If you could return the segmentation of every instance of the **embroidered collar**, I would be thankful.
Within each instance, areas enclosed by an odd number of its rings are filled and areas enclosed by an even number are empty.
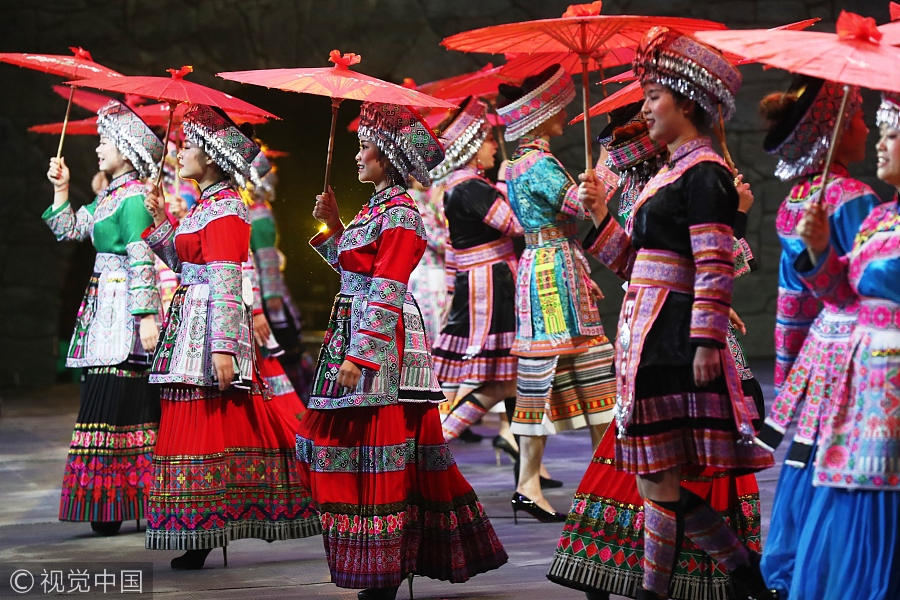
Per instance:
[[[527,135],[520,138],[518,149],[533,148],[550,154],[550,145],[549,141],[539,136],[532,136]]]
[[[399,185],[392,185],[376,193],[368,200],[368,206],[372,207],[385,202],[398,195],[406,193],[406,188]]]
[[[215,194],[231,186],[230,180],[222,180],[211,185],[204,189],[201,194],[200,200],[205,200],[211,197]]]
[[[678,161],[692,153],[703,148],[712,149],[711,139],[707,137],[699,137],[686,142],[678,147],[673,154],[667,164],[672,169]]]
[[[139,174],[135,169],[113,178],[108,185],[98,196],[98,200],[102,200],[111,195],[118,189],[128,183],[139,179]]]

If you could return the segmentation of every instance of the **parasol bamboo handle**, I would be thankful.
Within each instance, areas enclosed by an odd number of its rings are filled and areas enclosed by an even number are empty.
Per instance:
[[[837,118],[835,124],[822,173],[822,182],[820,192],[812,201],[816,204],[820,204],[825,196],[829,173],[834,159],[834,154],[843,125],[845,117],[845,110],[849,99],[850,85],[844,85],[844,91]],[[813,265],[817,264],[817,258],[810,248],[806,248]]]
[[[733,174],[737,174],[736,166],[728,148],[725,133],[724,117],[723,116],[721,105],[718,105],[718,120],[717,125],[714,130],[723,152],[723,157],[726,163]]]
[[[163,151],[159,166],[158,173],[156,178],[155,187],[160,189],[160,186],[163,174],[163,168],[168,146],[167,146],[170,133],[174,117],[175,103],[171,102],[169,104],[169,117],[163,141]],[[176,172],[177,170],[177,164],[176,166]]]
[[[583,109],[585,118],[583,119],[584,129],[585,165],[585,173],[592,173],[594,167],[592,159],[591,136],[590,118],[588,117],[589,99],[589,94],[588,55],[584,54],[581,56],[582,68],[582,91]]]
[[[67,125],[70,116],[70,112],[73,100],[75,86],[70,86],[70,90],[67,107],[60,136],[56,158],[60,159],[64,142]]]
[[[827,184],[827,180],[834,158],[834,154],[846,115],[845,110],[849,99],[850,87],[845,85],[842,99],[832,135],[822,174],[822,184],[820,194],[813,200],[818,203],[824,198]]]
[[[323,194],[327,192],[329,188],[333,157],[334,142],[338,110],[342,99],[336,98],[332,98],[332,102],[331,106],[332,114],[329,137],[325,175],[323,190]]]

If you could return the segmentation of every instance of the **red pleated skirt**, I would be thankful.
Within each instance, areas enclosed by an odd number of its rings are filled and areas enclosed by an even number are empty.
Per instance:
[[[244,538],[279,540],[306,537],[320,532],[320,522],[309,492],[303,481],[302,468],[294,453],[294,437],[305,409],[294,392],[264,400],[261,396],[233,388],[221,394],[217,389],[191,386],[163,386],[161,396],[162,413],[156,449],[153,460],[154,473],[148,503],[147,548],[181,550],[209,548],[226,545],[232,540]]]
[[[548,576],[554,582],[580,590],[603,590],[634,598],[641,586],[644,538],[643,521],[643,501],[638,492],[635,476],[615,469],[615,427],[610,427],[599,445],[574,497],[572,506],[562,532]],[[727,471],[707,468],[698,476],[682,481],[682,485],[707,501],[730,525],[749,548],[758,552],[761,548],[758,486],[754,474],[734,476]],[[728,573],[685,536],[678,556],[672,578],[672,598],[690,600],[701,598],[712,600],[727,600],[729,596]]]
[[[508,558],[475,493],[459,471],[443,437],[438,409],[433,403],[402,403],[390,406],[307,411],[297,438],[297,453],[308,474],[311,491],[321,513],[325,549],[333,582],[340,587],[359,588],[398,586],[409,573],[460,583],[479,573],[500,567]]]

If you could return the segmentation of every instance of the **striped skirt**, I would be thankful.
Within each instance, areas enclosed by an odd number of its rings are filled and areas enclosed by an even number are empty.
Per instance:
[[[320,509],[326,555],[334,584],[343,588],[396,587],[409,573],[460,583],[479,573],[500,567],[508,557],[470,484],[462,476],[444,439],[436,405],[403,403],[390,406],[307,411],[296,439],[297,455],[303,465],[314,498]]]
[[[81,403],[69,449],[63,477],[58,519],[64,521],[124,521],[144,518],[148,493],[153,475],[152,458],[160,417],[158,389],[147,382],[147,370],[123,363],[117,366],[87,368],[81,388]]]
[[[608,343],[592,347],[583,353],[542,358],[518,358],[517,400],[511,429],[514,434],[520,435],[541,436],[569,430],[608,423],[612,420],[616,393],[616,383],[613,369],[614,353],[612,345]]]
[[[643,502],[637,489],[635,476],[615,469],[615,428],[609,428],[598,448],[578,488],[557,546],[548,576],[554,583],[581,590],[599,590],[634,598],[641,587],[643,573],[642,562],[644,553]],[[708,502],[729,524],[748,548],[759,553],[761,526],[758,486],[754,475],[731,476],[728,472],[708,469],[699,475],[683,481],[682,485]],[[688,539],[684,538],[673,569],[671,597],[675,599],[694,600],[698,599],[723,600],[730,598],[728,572]]]
[[[303,471],[294,451],[294,439],[304,408],[294,392],[274,396],[270,401],[234,387],[221,394],[217,389],[192,386],[161,386],[162,413],[148,502],[146,545],[147,549],[176,550],[206,549],[226,545],[236,539],[255,538],[271,541],[306,537],[320,533],[320,521],[302,477]]]

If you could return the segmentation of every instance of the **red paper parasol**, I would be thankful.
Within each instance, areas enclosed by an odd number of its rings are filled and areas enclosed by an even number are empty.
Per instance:
[[[591,107],[588,112],[589,118],[609,113],[617,108],[640,100],[644,96],[639,82],[635,81]],[[789,30],[797,31],[805,29],[818,22],[820,18],[813,18],[773,28],[768,31]],[[605,80],[601,83],[621,82],[635,79],[635,74],[631,69]],[[738,64],[745,64],[755,62],[730,53],[725,53],[725,57],[733,63]],[[584,119],[584,112],[569,121],[571,125]]]
[[[78,120],[71,120],[66,123],[66,132],[71,135],[97,135],[96,117],[89,117],[89,118]],[[61,134],[64,122],[57,122],[51,123],[34,125],[28,128],[28,131],[45,134]]]
[[[352,53],[342,54],[337,50],[332,50],[328,60],[333,63],[334,67],[269,69],[218,73],[217,76],[230,80],[293,92],[326,96],[332,98],[332,114],[326,164],[324,190],[328,189],[330,178],[337,113],[340,103],[345,99],[423,107],[433,107],[456,108],[452,104],[412,89],[350,70],[350,66],[357,64],[361,61],[361,56]]]
[[[691,33],[703,29],[724,29],[724,25],[710,21],[684,18],[619,15],[600,15],[602,1],[589,4],[571,5],[562,18],[538,20],[492,26],[460,33],[444,39],[441,43],[447,48],[467,52],[539,54],[553,54],[555,62],[567,55],[574,55],[581,64],[583,111],[588,109],[588,72],[593,60],[595,64],[605,65],[605,54],[636,48],[647,30],[655,26],[664,26],[676,31]],[[592,170],[590,120],[584,120],[586,170]]]
[[[181,103],[194,104],[204,104],[220,108],[228,112],[277,119],[277,116],[262,109],[219,90],[184,80],[184,76],[193,71],[192,67],[184,66],[179,69],[166,69],[172,77],[138,76],[121,77],[113,80],[92,79],[67,82],[67,84],[129,94],[134,94],[168,103],[168,118],[164,140],[168,140],[175,114],[176,106]],[[158,188],[163,170],[161,161],[156,184]]]
[[[73,56],[29,53],[0,53],[0,62],[5,62],[19,66],[71,79],[81,79],[91,77],[116,78],[123,77],[120,73],[93,61],[89,52],[80,47],[70,47]],[[60,158],[65,137],[66,127],[70,113],[74,88],[69,91],[69,97],[57,151],[57,159]]]
[[[785,70],[844,84],[845,90],[823,171],[823,185],[819,198],[823,197],[838,135],[841,130],[850,85],[900,93],[900,79],[896,75],[900,70],[900,49],[882,42],[883,34],[872,19],[842,10],[836,24],[836,33],[797,31],[752,30],[717,32],[699,32],[697,38],[722,50],[743,56],[748,59]]]

